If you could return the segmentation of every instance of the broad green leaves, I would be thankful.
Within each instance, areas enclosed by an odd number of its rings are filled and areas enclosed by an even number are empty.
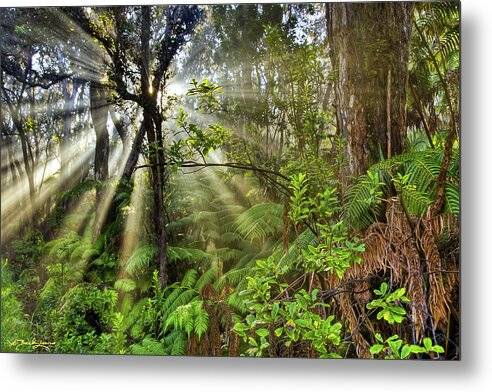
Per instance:
[[[288,285],[278,281],[284,270],[270,258],[258,261],[252,276],[248,276],[248,288],[240,293],[247,307],[248,313],[244,319],[238,317],[233,329],[243,340],[249,346],[244,353],[249,356],[269,356],[268,350],[274,342],[276,347],[280,345],[287,349],[303,342],[310,344],[320,357],[327,358],[339,357],[335,350],[341,344],[341,324],[334,321],[334,316],[321,317],[318,310],[328,306],[319,300],[319,292],[316,288],[309,292],[303,289],[294,293],[291,299],[287,296]]]
[[[308,245],[302,252],[303,258],[303,268],[309,272],[322,272],[335,273],[341,280],[349,266],[362,261],[361,256],[365,249],[364,245],[356,240],[349,237],[348,229],[343,220],[333,219],[339,211],[336,189],[332,187],[328,187],[314,197],[309,197],[309,188],[305,173],[301,173],[291,177],[291,186],[292,192],[290,210],[290,217],[296,225],[304,223],[317,235],[317,243]]]
[[[411,355],[428,354],[434,353],[435,354],[444,353],[444,349],[439,345],[433,345],[431,339],[427,337],[423,339],[423,346],[420,345],[404,343],[402,339],[400,339],[398,335],[394,335],[384,340],[380,333],[376,333],[375,336],[377,343],[370,347],[370,353],[375,357],[381,357],[385,359],[410,359]]]
[[[400,305],[411,301],[405,296],[406,291],[405,288],[400,288],[392,292],[388,292],[388,284],[384,281],[379,288],[373,291],[379,297],[366,304],[367,309],[379,309],[377,316],[377,320],[383,319],[390,324],[401,323],[406,315],[406,310]]]

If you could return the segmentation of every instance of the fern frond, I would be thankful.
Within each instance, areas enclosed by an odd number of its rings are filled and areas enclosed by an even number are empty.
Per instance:
[[[230,294],[227,300],[227,304],[235,311],[238,313],[246,313],[248,310],[248,308],[244,301],[243,297],[239,295],[238,291],[234,291],[231,295]]]
[[[194,306],[194,332],[200,340],[202,336],[208,329],[209,316],[207,311],[203,307],[201,302],[195,302],[193,308]]]
[[[125,270],[129,275],[134,276],[142,273],[149,269],[156,255],[157,251],[157,247],[151,244],[147,244],[138,247],[129,258],[126,263]]]
[[[117,291],[118,290],[128,293],[134,291],[136,288],[136,282],[131,279],[119,279],[115,282],[114,287]]]
[[[198,278],[198,272],[193,269],[189,269],[185,274],[180,284],[183,287],[189,288],[193,288]]]
[[[139,343],[131,346],[131,353],[135,355],[165,355],[165,352],[163,343],[151,337],[146,337]]]
[[[244,256],[245,252],[241,250],[237,249],[225,248],[218,248],[220,249],[216,249],[213,253],[217,258],[219,260],[224,263],[232,262],[236,262],[238,261]]]
[[[210,261],[211,255],[207,253],[202,250],[194,248],[185,248],[173,246],[169,246],[167,252],[169,259],[169,261],[173,262],[186,261],[191,261],[199,263],[206,262]]]
[[[263,203],[255,205],[242,213],[236,218],[237,230],[244,238],[251,240],[263,240],[269,237],[275,236],[282,232],[283,226],[283,207],[281,204],[273,203]]]
[[[460,213],[460,191],[458,186],[453,184],[445,184],[445,211],[449,212],[458,217]]]
[[[235,269],[229,271],[221,276],[217,281],[214,286],[216,290],[221,290],[227,286],[236,287],[238,286],[240,282],[244,280],[248,274],[250,270],[249,268],[241,268]]]
[[[190,303],[193,299],[197,297],[197,292],[193,289],[187,289],[179,288],[174,290],[168,298],[164,302],[161,308],[162,316],[162,320],[166,321],[173,312],[179,307]]]
[[[356,183],[349,188],[344,205],[343,217],[347,224],[357,229],[362,229],[368,226],[374,221],[375,217],[380,214],[382,195],[384,189],[380,179],[380,172],[374,169],[369,172],[373,175],[364,175],[360,177]],[[392,160],[388,165],[393,165],[396,163]]]
[[[199,292],[208,284],[212,283],[216,277],[217,275],[217,270],[215,267],[211,267],[201,275],[199,279],[196,281],[195,285],[195,289]]]
[[[426,212],[431,203],[430,197],[425,193],[418,190],[413,186],[403,186],[399,191],[405,208],[408,213],[415,216],[420,216]]]
[[[187,341],[186,336],[183,332],[178,330],[174,330],[163,339],[164,345],[166,348],[166,354],[174,356],[180,356],[186,354],[186,345]]]
[[[164,325],[164,331],[168,330],[170,326],[177,330],[182,330],[189,336],[193,333],[197,335],[200,338],[208,329],[208,321],[209,317],[207,312],[203,308],[203,301],[193,301],[193,302],[177,307],[168,317]]]

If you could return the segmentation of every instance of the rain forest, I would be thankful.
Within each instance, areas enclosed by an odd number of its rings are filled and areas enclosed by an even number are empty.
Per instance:
[[[370,2],[362,3],[163,5],[88,7],[0,8],[1,270],[0,352],[134,355],[299,358],[460,360],[460,2]]]

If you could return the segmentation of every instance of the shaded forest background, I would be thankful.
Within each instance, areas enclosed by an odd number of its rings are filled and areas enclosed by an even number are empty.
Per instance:
[[[19,8],[1,8],[1,223],[1,351],[124,354],[409,359],[459,359],[459,261],[459,138],[460,15],[458,2],[437,3],[289,4],[252,5]]]

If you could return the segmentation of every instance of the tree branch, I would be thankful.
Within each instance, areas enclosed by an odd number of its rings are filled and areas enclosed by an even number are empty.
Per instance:
[[[271,170],[259,167],[252,165],[248,165],[234,162],[218,163],[203,163],[192,161],[185,161],[177,163],[168,163],[168,165],[176,164],[181,167],[225,167],[243,170],[249,170],[258,172],[263,173],[271,174],[281,178],[287,181],[290,181],[288,177],[278,172]],[[154,165],[145,164],[145,165],[136,166],[134,170],[141,169],[139,168],[153,167]]]

